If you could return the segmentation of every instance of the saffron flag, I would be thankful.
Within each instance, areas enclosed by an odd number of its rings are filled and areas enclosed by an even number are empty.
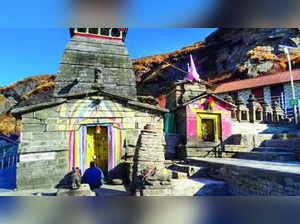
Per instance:
[[[189,71],[188,80],[191,82],[197,81],[199,82],[200,80],[199,75],[196,69],[196,67],[192,56],[190,53],[190,64]]]

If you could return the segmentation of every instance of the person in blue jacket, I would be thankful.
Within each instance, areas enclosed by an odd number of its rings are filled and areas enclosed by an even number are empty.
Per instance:
[[[83,183],[89,184],[89,185],[91,189],[96,188],[100,188],[103,184],[104,175],[102,170],[101,169],[96,167],[95,162],[91,162],[90,164],[90,168],[89,168],[85,171],[82,179]]]

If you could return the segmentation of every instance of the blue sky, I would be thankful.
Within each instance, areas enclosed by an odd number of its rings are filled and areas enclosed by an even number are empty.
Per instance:
[[[1,73],[0,86],[5,86],[29,76],[43,74],[56,74],[58,70],[60,61],[65,47],[70,38],[68,29],[62,28],[33,28],[29,29],[21,28],[11,28],[7,29],[0,29],[1,34],[0,39],[0,47]],[[168,52],[172,51],[205,39],[206,36],[216,29],[194,28],[154,28],[148,29],[130,28],[128,34],[126,44],[131,57],[134,58]]]

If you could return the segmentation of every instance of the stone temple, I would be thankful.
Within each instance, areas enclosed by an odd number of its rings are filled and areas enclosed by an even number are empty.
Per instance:
[[[71,39],[63,54],[54,91],[47,102],[32,105],[15,107],[11,112],[15,117],[22,120],[20,145],[18,151],[19,159],[17,163],[16,186],[17,190],[51,189],[57,186],[71,169],[78,166],[84,173],[92,160],[104,171],[107,180],[114,184],[125,184],[127,193],[138,196],[171,196],[264,195],[300,195],[300,148],[299,131],[285,116],[279,102],[275,103],[273,108],[266,102],[260,104],[252,93],[246,103],[242,97],[228,96],[224,99],[214,93],[211,85],[203,80],[192,82],[188,80],[177,80],[165,95],[165,108],[139,102],[135,78],[131,61],[124,43],[128,30],[123,28],[75,28],[70,30]],[[16,159],[0,164],[2,169],[9,164],[15,164]]]
[[[61,62],[54,93],[50,101],[31,106],[19,107],[13,111],[13,115],[22,119],[21,143],[19,148],[20,158],[17,169],[17,189],[31,189],[44,188],[56,186],[64,176],[68,172],[74,167],[78,167],[83,171],[89,167],[90,161],[95,161],[98,166],[103,169],[106,175],[116,179],[121,172],[117,170],[124,170],[122,161],[127,160],[129,165],[128,170],[132,170],[134,154],[140,131],[148,124],[155,127],[157,134],[156,138],[163,138],[163,113],[168,110],[137,101],[135,79],[131,61],[124,43],[127,29],[119,28],[77,28],[71,30],[71,39],[64,52]]]

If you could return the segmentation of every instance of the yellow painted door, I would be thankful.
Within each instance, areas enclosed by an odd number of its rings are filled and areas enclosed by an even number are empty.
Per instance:
[[[202,119],[202,137],[203,141],[215,141],[215,135],[214,120],[212,119]]]
[[[100,134],[95,134],[95,154],[96,158],[95,160],[97,167],[101,168],[105,173],[108,169],[108,139],[107,128],[102,128],[102,130]]]
[[[100,134],[96,134],[96,128],[94,127],[89,127],[87,130],[88,137],[87,140],[88,140],[87,147],[88,147],[87,160],[88,166],[91,161],[95,162],[97,167],[101,168],[104,172],[106,172],[108,168],[108,139],[107,128],[103,127]]]

